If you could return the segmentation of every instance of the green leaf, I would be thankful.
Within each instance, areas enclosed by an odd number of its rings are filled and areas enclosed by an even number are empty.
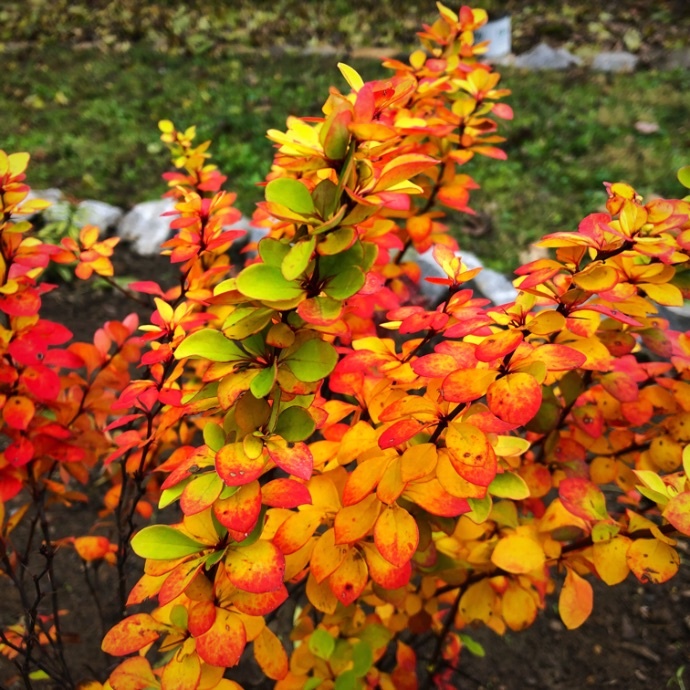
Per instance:
[[[328,116],[321,129],[319,138],[324,150],[325,155],[332,161],[339,161],[345,158],[350,140],[351,135],[348,126],[352,119],[352,112],[344,109],[339,111],[335,111]]]
[[[292,406],[281,412],[276,425],[275,432],[289,442],[295,442],[302,441],[310,437],[314,431],[315,427],[314,420],[304,407]]]
[[[330,297],[340,300],[346,299],[357,293],[365,285],[365,275],[361,269],[357,267],[350,267],[345,269],[331,278],[324,287],[324,292]]]
[[[690,189],[690,164],[689,166],[685,166],[681,168],[677,173],[678,179],[683,186]]]
[[[270,181],[266,187],[265,193],[265,197],[268,202],[276,203],[286,207],[292,211],[302,215],[314,213],[315,209],[313,201],[310,193],[306,186],[297,180],[289,178],[281,178]]]
[[[353,665],[353,669],[352,670],[356,677],[360,678],[365,676],[368,672],[373,664],[373,653],[371,647],[364,642],[359,641],[352,649]]]
[[[231,313],[226,319],[222,327],[223,333],[229,338],[235,340],[242,340],[262,330],[271,320],[274,313],[273,309],[265,307],[240,307]]]
[[[357,677],[352,669],[348,669],[338,675],[334,685],[334,690],[358,690],[362,685],[357,681]]]
[[[481,499],[467,498],[468,502],[472,510],[466,514],[468,518],[472,520],[476,524],[482,524],[487,520],[491,511],[492,505],[491,496],[487,496]]]
[[[179,628],[186,630],[188,623],[188,612],[186,608],[182,605],[175,605],[172,609],[170,615],[170,619],[172,624]]]
[[[263,398],[269,394],[275,382],[277,371],[277,367],[275,363],[274,364],[261,370],[254,378],[251,382],[250,387],[251,392],[254,397],[258,399]]]
[[[291,281],[294,280],[304,272],[309,264],[315,247],[315,237],[308,238],[310,239],[300,241],[293,245],[288,253],[283,260],[281,266],[281,271],[284,278]]]
[[[380,650],[386,647],[392,638],[392,634],[390,630],[381,624],[369,624],[358,636],[361,642],[365,643],[373,650]]]
[[[335,639],[325,630],[319,628],[312,633],[308,641],[309,650],[316,656],[324,660],[329,660],[335,649]]]
[[[314,690],[319,687],[322,683],[324,679],[316,677],[312,677],[307,680],[304,686],[304,690]]]
[[[530,496],[529,488],[524,480],[519,476],[510,472],[505,472],[496,475],[489,486],[488,490],[491,495],[500,498],[505,498],[513,500],[524,500]]]
[[[217,362],[226,362],[244,359],[245,355],[236,345],[219,331],[212,329],[202,329],[191,334],[185,338],[175,350],[175,359],[182,359],[186,357],[198,357]]]
[[[191,481],[191,476],[170,488],[163,490],[159,499],[158,508],[163,509],[179,499],[187,484]]]
[[[320,255],[333,255],[341,253],[351,246],[356,236],[356,231],[351,227],[342,227],[327,234],[320,243],[318,250]]]
[[[145,527],[135,535],[131,542],[132,549],[141,558],[157,560],[173,560],[197,553],[207,548],[204,544],[199,543],[172,527],[165,525],[153,525]]]
[[[217,452],[226,444],[226,435],[224,429],[217,423],[210,422],[205,425],[203,429],[203,436],[204,442],[212,451]]]
[[[324,219],[330,218],[339,201],[338,194],[338,186],[329,179],[324,179],[316,186],[312,194],[313,201],[320,217]]]
[[[32,671],[29,675],[29,679],[38,681],[41,680],[50,680],[50,676],[44,671],[39,669],[39,670]]]
[[[279,267],[290,249],[290,245],[286,242],[283,242],[273,238],[268,237],[261,239],[258,245],[259,255],[264,263],[272,266]]]
[[[251,299],[270,301],[281,301],[294,299],[305,293],[298,283],[285,279],[280,268],[265,264],[253,264],[244,269],[237,278],[237,287],[240,292]]]
[[[295,376],[300,380],[307,383],[315,382],[323,379],[333,371],[338,360],[337,353],[332,345],[315,337],[303,343],[296,352],[293,353],[284,361]]]
[[[459,632],[459,637],[463,645],[469,652],[475,656],[480,657],[485,657],[485,651],[482,645],[477,641],[468,635]]]

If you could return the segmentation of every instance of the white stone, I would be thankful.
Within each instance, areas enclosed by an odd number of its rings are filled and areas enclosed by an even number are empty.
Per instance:
[[[131,242],[133,251],[142,256],[149,256],[158,253],[163,242],[167,240],[170,234],[170,223],[173,217],[161,215],[174,209],[174,200],[170,198],[144,202],[136,205],[122,218],[117,227],[117,235],[123,239]]]
[[[596,55],[592,62],[592,69],[604,72],[625,73],[634,72],[638,62],[638,57],[631,53],[624,51],[614,51],[608,52],[604,51]]]
[[[86,225],[94,225],[98,227],[103,234],[109,229],[116,228],[123,216],[122,209],[104,202],[93,200],[84,200],[78,204],[73,221],[76,226],[81,228]]]
[[[473,288],[483,296],[491,300],[494,305],[501,305],[515,301],[517,291],[509,280],[502,274],[489,268],[484,267],[481,261],[475,254],[465,251],[455,253],[460,257],[468,269],[483,268],[467,286]],[[436,302],[442,298],[446,291],[446,287],[428,282],[423,278],[432,277],[446,278],[445,274],[434,260],[431,249],[420,255],[415,253],[408,258],[417,262],[420,267],[422,275],[421,288],[422,293],[429,298],[432,302]]]
[[[581,65],[583,61],[579,57],[562,48],[552,48],[547,43],[542,42],[529,51],[516,57],[514,64],[516,67],[533,70],[562,70]]]

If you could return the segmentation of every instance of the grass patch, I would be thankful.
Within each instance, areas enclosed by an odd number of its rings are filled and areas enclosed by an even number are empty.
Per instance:
[[[239,206],[247,214],[262,194],[256,185],[269,169],[273,149],[264,134],[269,127],[283,129],[287,115],[317,115],[332,83],[347,88],[336,68],[337,58],[276,56],[268,53],[214,59],[163,55],[141,45],[121,54],[69,50],[58,46],[5,56],[0,95],[4,132],[0,147],[8,151],[28,150],[33,154],[29,182],[38,189],[53,185],[78,198],[96,198],[125,207],[158,196],[165,190],[159,174],[169,167],[166,151],[158,139],[157,120],[171,117],[179,126],[198,125],[200,137],[213,139],[214,160],[229,177],[229,187],[239,192]],[[671,197],[682,194],[674,172],[690,160],[690,74],[683,72],[641,72],[631,75],[604,76],[587,73],[524,73],[505,69],[503,83],[514,91],[510,101],[516,112],[515,121],[504,124],[508,162],[474,159],[465,168],[483,187],[473,198],[473,207],[490,219],[491,230],[478,238],[463,233],[464,218],[452,218],[452,227],[463,245],[483,257],[493,267],[506,271],[517,265],[519,252],[545,232],[575,228],[580,217],[601,207],[605,199],[602,181],[627,180],[645,194],[656,193]],[[386,74],[375,62],[354,62],[354,66],[368,79]],[[641,122],[657,125],[656,131],[645,135],[635,125]]]

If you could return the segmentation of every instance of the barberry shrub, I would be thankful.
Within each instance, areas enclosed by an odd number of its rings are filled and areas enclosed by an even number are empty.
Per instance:
[[[606,211],[589,215],[575,231],[550,234],[538,244],[554,254],[518,268],[515,301],[497,306],[471,292],[472,277],[444,223],[445,211],[471,213],[468,196],[477,183],[459,170],[477,154],[502,159],[496,119],[513,117],[497,74],[480,60],[486,45],[474,43],[473,31],[487,21],[484,11],[462,7],[457,14],[439,3],[440,17],[420,33],[423,46],[406,62],[386,60],[391,77],[366,84],[352,67],[339,66],[350,92],[331,89],[320,118],[288,118],[287,131],[269,131],[277,151],[254,222],[266,231],[241,268],[230,265],[229,249],[244,233],[230,228],[240,217],[220,171],[209,162],[209,141],[196,146],[194,127],[180,132],[170,120],[159,123],[177,171],[166,175],[176,205],[165,253],[180,269],[179,284],[166,290],[152,280],[131,283],[127,292],[155,308],[148,325],[131,316],[104,324],[91,343],[71,343],[67,328],[40,318],[43,272],[51,261],[75,266],[78,278],[111,277],[114,240],[101,240],[92,226],[55,247],[41,242],[23,216],[40,210],[23,179],[29,155],[0,153],[2,417],[0,565],[21,594],[22,616],[0,631],[0,651],[12,659],[28,688],[33,678],[51,678],[61,687],[78,687],[65,660],[53,566],[58,546],[72,547],[87,564],[107,562],[116,569],[122,617],[104,636],[103,651],[121,658],[107,678],[81,683],[82,690],[203,690],[240,688],[242,665],[255,662],[278,690],[452,687],[463,648],[476,649],[470,628],[481,623],[498,633],[529,627],[552,594],[566,628],[579,627],[593,611],[592,577],[614,586],[633,574],[641,583],[665,583],[680,568],[676,540],[690,530],[690,335],[671,330],[656,306],[682,306],[688,283],[690,201],[641,198],[626,183],[607,184]],[[102,515],[109,534],[57,535],[49,517],[55,503],[67,506],[87,498],[79,487],[97,478],[104,489]],[[438,267],[436,303],[425,299],[415,255],[430,251]],[[130,591],[131,550],[145,561],[144,572]],[[29,589],[23,574],[38,561]],[[40,599],[50,590],[48,612]]]

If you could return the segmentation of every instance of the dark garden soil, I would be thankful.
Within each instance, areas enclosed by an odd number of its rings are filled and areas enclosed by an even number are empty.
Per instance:
[[[595,609],[590,619],[577,631],[567,631],[558,618],[555,595],[548,600],[546,609],[531,628],[519,633],[510,632],[502,638],[485,629],[467,630],[487,650],[484,659],[464,652],[456,687],[468,690],[566,690],[618,688],[625,690],[657,690],[690,688],[690,556],[686,544],[679,545],[683,562],[677,578],[662,586],[643,586],[632,577],[618,587],[595,586]],[[56,579],[61,608],[68,611],[63,620],[63,634],[68,641],[66,655],[75,681],[97,678],[103,682],[115,662],[99,650],[103,632],[118,619],[115,570],[105,564],[85,572],[80,560],[70,548],[62,548],[55,557]],[[77,339],[88,339],[104,320],[120,318],[133,310],[128,298],[110,290],[95,290],[82,284],[67,285],[45,297],[45,318],[58,320],[73,330]],[[91,532],[115,537],[112,523],[98,518],[98,485],[84,489],[94,499],[92,504],[61,508],[52,514],[53,539]],[[121,274],[170,284],[174,275],[165,259],[141,258],[121,251],[117,269]],[[248,652],[232,676],[247,689],[270,689],[274,683],[264,681]],[[0,626],[16,621],[21,612],[13,586],[0,577]],[[15,673],[12,663],[0,656],[0,690],[16,690],[25,686],[12,678]],[[145,321],[152,311],[135,303],[134,308]],[[46,681],[34,681],[34,688],[61,688]],[[133,559],[130,585],[137,580],[137,558]],[[40,555],[32,563],[34,573],[41,569]],[[90,593],[86,575],[98,597],[98,604]],[[49,599],[47,595],[40,607],[47,612]]]

